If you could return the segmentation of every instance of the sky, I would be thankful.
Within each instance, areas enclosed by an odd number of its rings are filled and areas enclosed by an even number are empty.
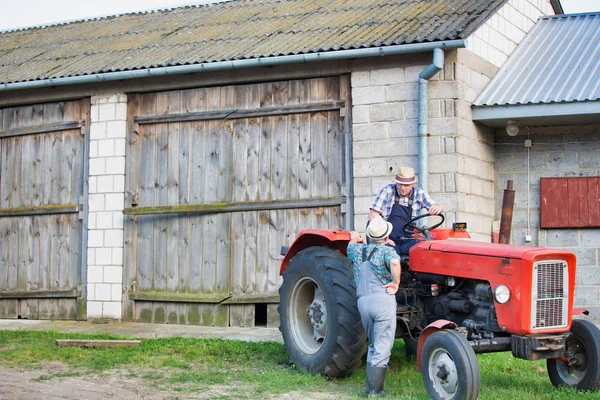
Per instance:
[[[204,3],[212,1],[176,0],[103,0],[99,1],[89,0],[0,0],[0,30],[5,30],[89,18],[130,12],[174,7],[184,5]],[[600,11],[600,0],[560,0],[566,13],[575,13],[591,11]]]

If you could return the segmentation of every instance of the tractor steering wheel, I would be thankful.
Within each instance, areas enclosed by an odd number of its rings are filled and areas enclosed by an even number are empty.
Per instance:
[[[429,231],[434,229],[442,225],[445,220],[445,218],[443,214],[432,215],[432,214],[427,213],[413,218],[406,223],[403,228],[403,232],[409,235],[416,233],[414,232],[423,233],[425,236],[426,240],[431,240],[429,233]],[[439,223],[429,226],[420,227],[415,224],[415,222],[421,219],[429,216],[440,217],[441,219]]]

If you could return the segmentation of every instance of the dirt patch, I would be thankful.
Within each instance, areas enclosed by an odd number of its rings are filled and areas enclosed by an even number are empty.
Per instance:
[[[194,399],[202,399],[253,398],[251,387],[216,385],[196,390],[180,385],[182,390],[177,390],[162,387],[140,377],[145,371],[110,370],[97,374],[80,374],[70,371],[68,367],[59,362],[47,363],[43,369],[29,371],[0,367],[0,400],[24,400],[57,399],[78,400],[137,399],[156,400],[179,399],[183,400]],[[285,394],[255,397],[272,400],[278,399],[295,400],[302,400],[308,398],[315,400],[344,399],[339,394],[329,393],[299,392],[291,392]]]

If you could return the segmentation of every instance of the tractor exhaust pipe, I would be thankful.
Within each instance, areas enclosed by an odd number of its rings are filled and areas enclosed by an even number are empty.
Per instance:
[[[511,337],[499,337],[501,338],[483,339],[474,339],[469,341],[470,344],[475,353],[479,354],[482,353],[498,352],[511,350]]]
[[[504,193],[502,207],[502,212],[500,225],[499,238],[499,243],[505,244],[509,244],[510,240],[511,232],[512,220],[514,204],[515,192],[513,189],[513,181],[508,179],[507,184],[507,189],[504,190]]]

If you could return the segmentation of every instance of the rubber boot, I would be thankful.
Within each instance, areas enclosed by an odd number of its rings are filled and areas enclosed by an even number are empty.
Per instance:
[[[367,366],[366,381],[366,393],[368,397],[381,397],[385,396],[384,390],[384,384],[387,367],[377,367]]]

